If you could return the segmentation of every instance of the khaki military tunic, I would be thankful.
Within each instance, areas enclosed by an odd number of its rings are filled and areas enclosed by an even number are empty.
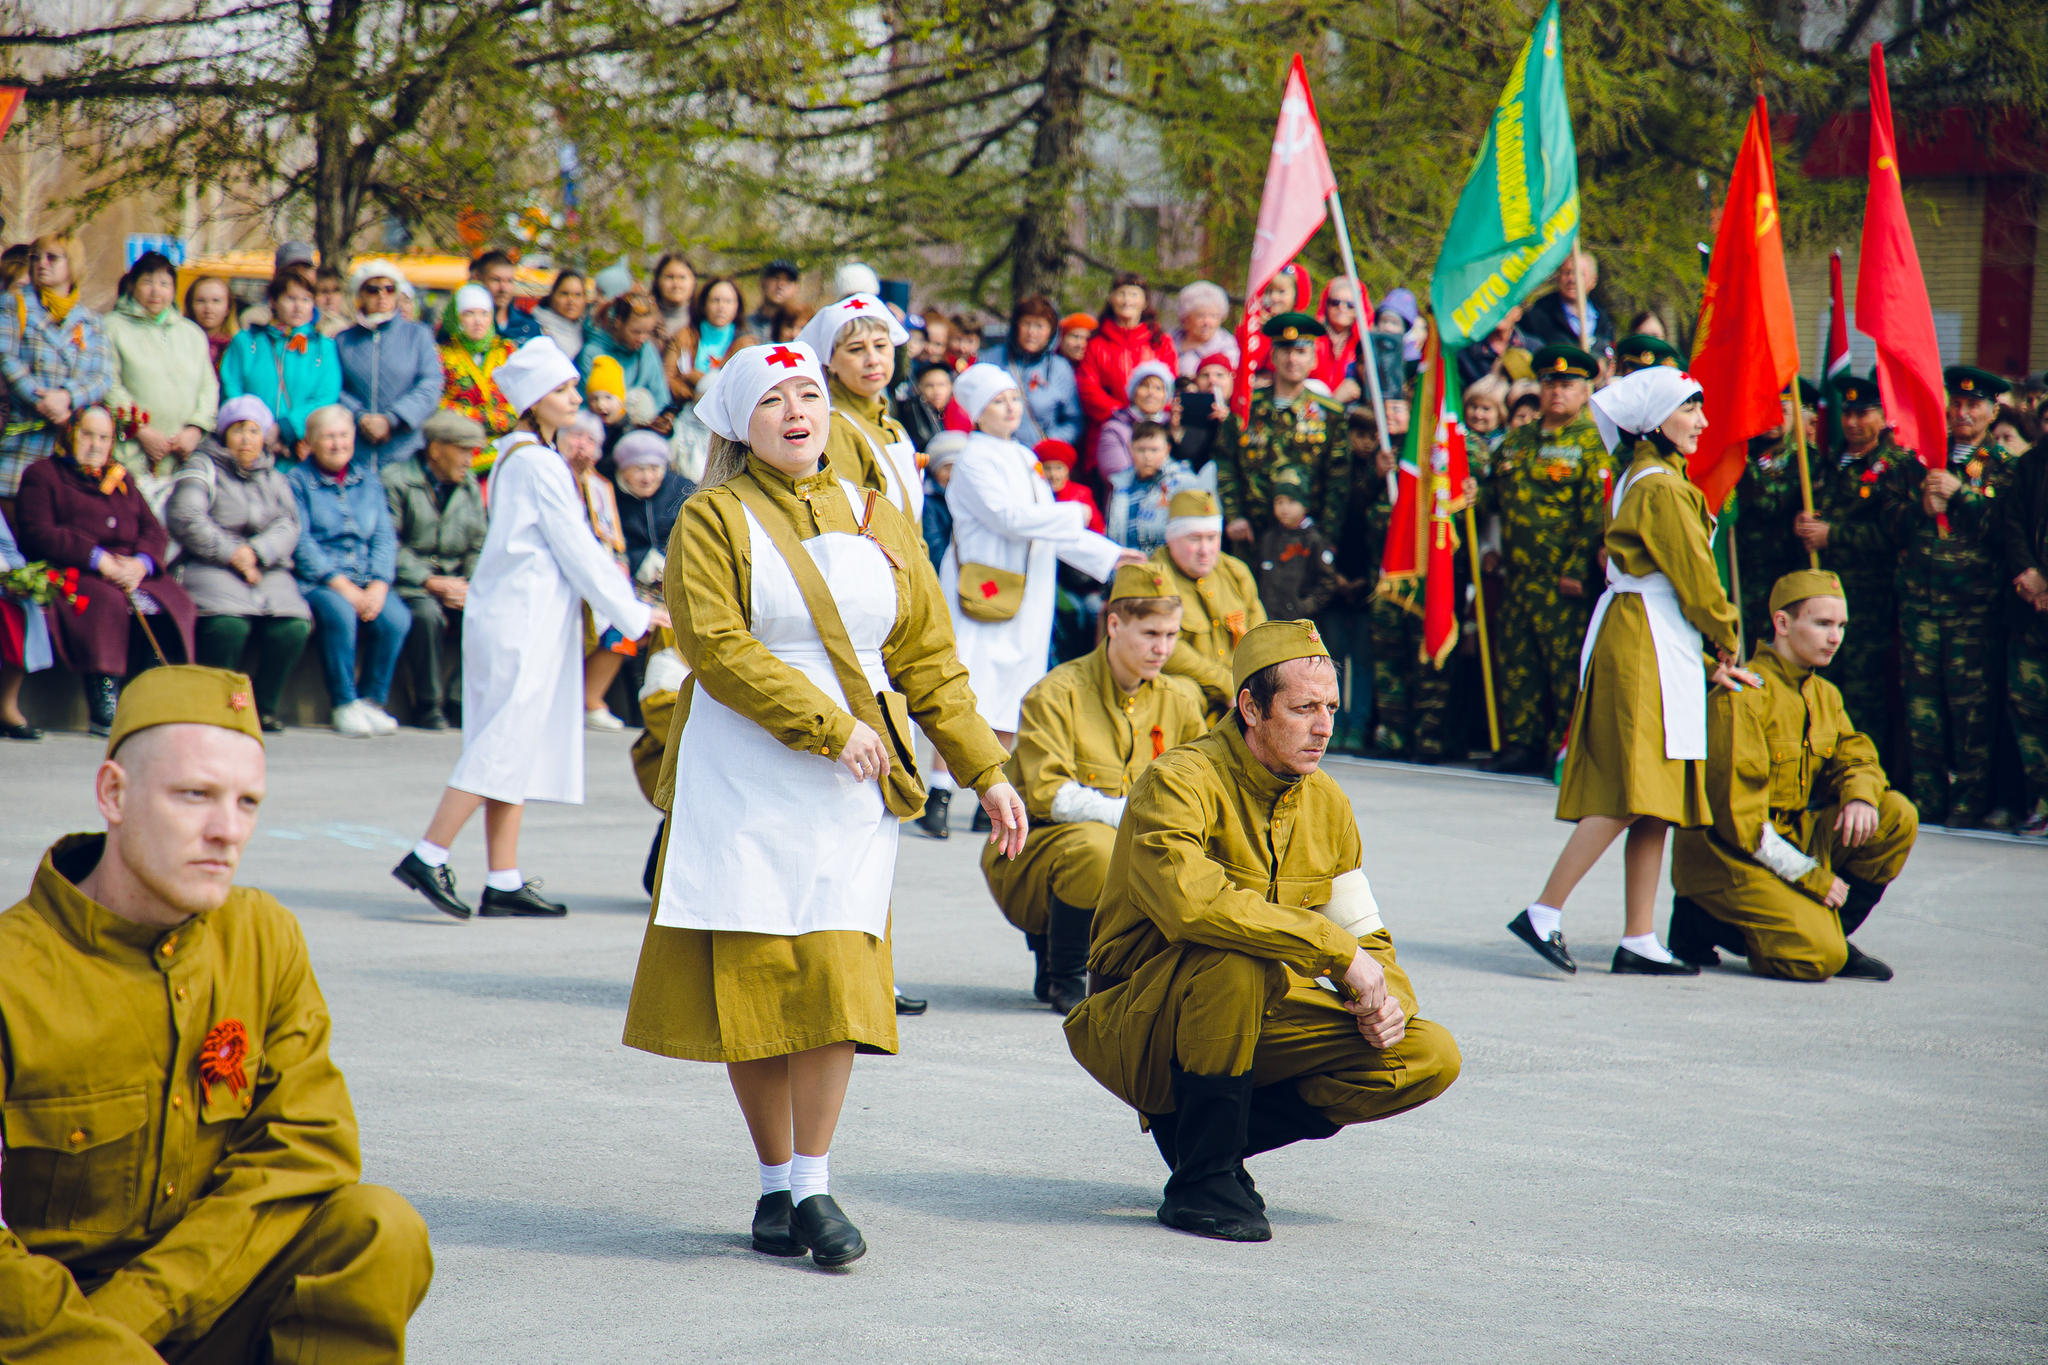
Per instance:
[[[1329,902],[1333,878],[1361,866],[1362,844],[1348,797],[1321,771],[1291,782],[1273,775],[1252,756],[1235,713],[1205,735],[1157,759],[1136,782],[1118,830],[1105,890],[1097,908],[1089,965],[1098,989],[1064,1023],[1071,1052],[1099,1083],[1144,1115],[1173,1110],[1171,1069],[1204,1075],[1254,1075],[1259,1086],[1294,1078],[1301,1097],[1338,1125],[1382,1118],[1433,1099],[1456,1079],[1461,1060],[1449,1032],[1417,1015],[1416,997],[1385,929],[1362,940],[1335,925],[1315,908]],[[1373,955],[1408,1017],[1406,1037],[1390,1049],[1373,1049],[1334,995],[1313,983],[1316,976],[1340,977],[1361,948]]]
[[[876,448],[910,440],[903,427],[888,414],[886,393],[870,399],[862,398],[835,378],[830,380],[830,395],[835,415],[829,425],[825,459],[840,478],[891,496],[891,482],[876,457]]]
[[[1198,581],[1190,578],[1173,562],[1169,547],[1162,546],[1151,555],[1152,562],[1164,570],[1184,606],[1179,640],[1165,667],[1166,674],[1183,677],[1196,684],[1204,696],[1212,723],[1228,712],[1236,699],[1232,662],[1236,645],[1251,628],[1268,620],[1250,568],[1231,555],[1220,555],[1210,573]]]
[[[1823,980],[1840,970],[1848,956],[1840,917],[1822,902],[1837,875],[1882,886],[1900,875],[1917,835],[1917,814],[1910,802],[1888,787],[1874,744],[1851,725],[1837,687],[1767,647],[1758,650],[1748,666],[1766,680],[1763,688],[1712,692],[1708,708],[1708,759],[1703,767],[1713,823],[1708,828],[1680,830],[1674,842],[1673,890],[1744,933],[1751,969],[1758,974],[1797,980]],[[1788,882],[1753,858],[1766,825],[1817,862],[1798,882]],[[1880,814],[1877,831],[1860,846],[1845,847],[1835,827],[1841,808],[1851,801],[1866,801]]]
[[[158,1351],[177,1360],[311,1362],[382,1362],[402,1357],[406,1322],[426,1293],[433,1266],[423,1221],[398,1194],[361,1183],[358,1129],[344,1079],[328,1056],[330,1021],[295,918],[267,893],[235,887],[222,907],[170,930],[134,924],[93,903],[77,886],[98,863],[106,836],[79,834],[60,839],[40,864],[28,897],[0,916],[0,1118],[5,1229],[0,1229],[0,1360],[73,1365],[162,1365]],[[232,1020],[248,1040],[236,1083],[202,1076],[202,1042]]]
[[[991,893],[1010,922],[1029,935],[1045,933],[1051,897],[1092,909],[1100,898],[1117,828],[1094,820],[1053,824],[1053,799],[1070,781],[1112,798],[1125,797],[1141,773],[1159,755],[1202,734],[1209,727],[1203,701],[1194,683],[1164,673],[1127,696],[1117,686],[1102,644],[1090,654],[1052,669],[1025,697],[1016,746],[1003,771],[1025,801],[1030,825],[1024,849],[1015,860],[1002,857],[996,844],[985,844],[980,863]]]

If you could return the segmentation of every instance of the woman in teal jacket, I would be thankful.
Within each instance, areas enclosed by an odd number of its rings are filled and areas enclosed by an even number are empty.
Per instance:
[[[584,344],[575,361],[586,387],[592,365],[599,355],[610,355],[620,363],[629,397],[634,389],[644,390],[655,414],[662,414],[671,404],[671,395],[660,353],[651,340],[658,315],[652,296],[637,289],[609,301],[601,310],[585,319]],[[664,418],[650,423],[657,430],[667,432],[670,423]]]
[[[272,316],[272,324],[243,331],[232,340],[221,356],[220,377],[222,399],[251,394],[263,401],[277,419],[276,439],[286,460],[297,460],[296,445],[304,433],[306,417],[313,411],[340,401],[342,372],[334,340],[320,333],[313,324],[315,305],[312,272],[303,266],[288,266],[278,271],[265,291]]]

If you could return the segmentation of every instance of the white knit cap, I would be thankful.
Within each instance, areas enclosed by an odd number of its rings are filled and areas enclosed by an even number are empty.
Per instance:
[[[841,330],[849,324],[862,318],[876,318],[887,325],[890,345],[900,347],[908,342],[908,332],[874,293],[856,293],[818,311],[800,332],[799,337],[822,360],[829,360]]]
[[[495,370],[491,376],[515,412],[523,414],[543,397],[563,384],[577,382],[579,375],[574,365],[551,338],[539,336],[528,340]]]
[[[1703,393],[1699,382],[1688,373],[1665,365],[1634,372],[1615,380],[1592,396],[1591,405],[1598,430],[1606,449],[1613,451],[1624,433],[1632,437],[1648,436],[1690,399]]]
[[[834,290],[836,297],[843,298],[856,294],[878,295],[880,286],[879,276],[872,268],[862,262],[850,262],[839,267],[834,277]]]
[[[1019,386],[1005,368],[984,362],[976,362],[954,380],[954,394],[972,420],[978,421],[982,411],[992,399],[1007,390],[1015,390]]]
[[[791,343],[757,344],[734,353],[715,373],[713,382],[699,394],[695,410],[697,416],[714,434],[745,445],[753,411],[767,391],[795,376],[809,377],[825,391],[826,381],[815,352],[808,343],[800,340]]]
[[[454,308],[458,316],[463,312],[479,309],[490,310],[495,316],[495,301],[489,290],[483,286],[475,283],[466,283],[454,293]]]
[[[1160,361],[1154,359],[1145,361],[1134,367],[1127,381],[1126,390],[1127,401],[1134,402],[1138,384],[1146,377],[1158,377],[1165,385],[1167,397],[1171,399],[1175,384],[1175,376],[1172,368]]]
[[[402,274],[391,261],[380,259],[368,259],[358,263],[350,274],[349,289],[351,295],[359,292],[363,284],[374,278],[386,278],[403,287],[406,283]]]

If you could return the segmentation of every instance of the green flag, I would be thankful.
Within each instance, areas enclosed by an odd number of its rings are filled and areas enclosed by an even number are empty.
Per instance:
[[[1431,300],[1446,349],[1460,347],[1489,333],[1506,313],[1552,275],[1575,245],[1579,223],[1576,153],[1563,80],[1558,2],[1550,0],[1513,68],[1456,209],[1432,278]]]

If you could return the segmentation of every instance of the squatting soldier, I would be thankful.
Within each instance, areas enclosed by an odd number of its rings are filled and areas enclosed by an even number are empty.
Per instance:
[[[1267,620],[1251,570],[1242,559],[1221,555],[1222,521],[1213,496],[1205,489],[1189,488],[1176,493],[1169,505],[1166,543],[1148,561],[1163,571],[1172,592],[1178,594],[1185,608],[1180,624],[1180,639],[1166,665],[1166,672],[1192,681],[1201,690],[1212,722],[1228,712],[1231,702],[1232,659],[1237,646],[1251,628]]]
[[[1660,366],[1683,369],[1683,363],[1676,349],[1659,337],[1637,334],[1622,338],[1616,343],[1617,379],[1638,370]]]
[[[1845,376],[1833,385],[1846,446],[1837,460],[1813,467],[1815,513],[1797,513],[1793,530],[1803,549],[1815,551],[1842,582],[1851,619],[1841,646],[1823,675],[1839,689],[1851,722],[1884,750],[1891,740],[1887,695],[1889,663],[1896,634],[1897,610],[1894,588],[1899,556],[1883,517],[1878,487],[1894,463],[1919,463],[1916,453],[1898,445],[1886,422],[1876,379]]]
[[[2032,837],[2048,836],[2048,444],[2038,444],[2019,460],[2011,488],[2000,499],[1998,522],[2000,544],[2011,591],[2006,600],[2008,615],[2008,705],[2026,775],[2031,811],[2015,832]]]
[[[1033,994],[1063,1016],[1085,996],[1090,931],[1128,793],[1140,773],[1160,754],[1205,732],[1209,726],[1200,690],[1189,680],[1161,674],[1177,643],[1183,607],[1161,568],[1149,564],[1123,566],[1115,576],[1104,617],[1105,637],[1091,654],[1056,667],[1025,695],[1015,749],[1004,772],[1023,797],[1032,821],[1023,851],[1014,859],[1004,858],[997,844],[986,844],[981,866],[989,889],[1006,918],[1022,932],[1038,963]]]
[[[1604,578],[1599,554],[1614,466],[1586,409],[1595,362],[1586,352],[1570,345],[1552,345],[1539,350],[1532,361],[1542,384],[1542,416],[1510,432],[1493,460],[1489,482],[1482,492],[1481,512],[1500,517],[1507,583],[1499,616],[1503,667],[1500,708],[1503,748],[1491,769],[1498,772],[1545,772],[1566,736],[1577,697],[1580,653],[1590,614]]]
[[[1975,827],[1987,817],[1998,638],[2008,582],[1994,539],[1994,519],[2016,480],[2019,460],[1987,437],[1998,396],[2010,389],[2005,380],[1973,366],[1947,367],[1949,453],[1944,468],[1932,471],[1915,459],[1896,462],[1880,482],[1884,519],[1903,552],[1897,581],[1914,798],[1924,820],[1958,828]]]
[[[1745,641],[1761,641],[1773,638],[1768,602],[1773,585],[1783,575],[1806,565],[1806,556],[1794,532],[1794,520],[1803,510],[1803,497],[1798,468],[1790,390],[1781,396],[1781,427],[1750,439],[1747,469],[1733,490],[1735,541],[1741,590],[1741,618]],[[1802,377],[1798,383],[1810,444],[1819,389]]]
[[[1315,366],[1316,339],[1326,334],[1324,325],[1308,313],[1290,312],[1271,318],[1260,330],[1272,343],[1273,384],[1252,396],[1248,426],[1236,452],[1219,452],[1217,480],[1228,540],[1234,554],[1249,558],[1258,536],[1272,524],[1270,477],[1283,464],[1298,464],[1310,474],[1308,514],[1322,527],[1338,525],[1345,509],[1351,482],[1350,454],[1342,404],[1305,388]]]

